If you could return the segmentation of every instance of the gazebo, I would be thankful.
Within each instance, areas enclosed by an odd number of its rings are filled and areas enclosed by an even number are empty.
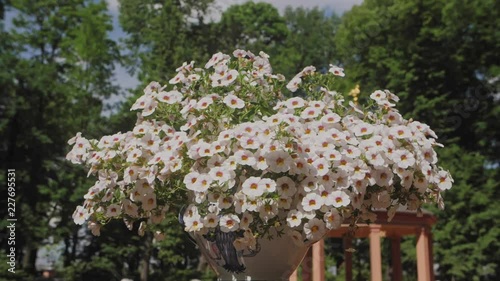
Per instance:
[[[417,216],[415,212],[405,211],[398,211],[390,222],[387,221],[387,212],[383,211],[376,211],[377,215],[377,219],[374,223],[368,224],[361,224],[354,234],[354,238],[369,238],[370,246],[370,263],[371,281],[382,281],[382,265],[381,238],[389,238],[391,241],[391,248],[392,268],[391,281],[401,281],[403,277],[402,273],[401,254],[400,246],[401,238],[405,236],[416,235],[417,239],[416,247],[417,263],[418,281],[434,281],[431,227],[436,221],[436,217],[425,210],[421,216]],[[313,245],[302,262],[302,281],[325,281],[325,270],[324,239]],[[351,238],[346,235],[349,230],[349,224],[343,224],[340,228],[330,231],[325,239],[329,237],[344,238],[344,248],[347,249],[351,248]],[[346,281],[352,281],[352,252],[346,250],[344,253],[345,257]],[[290,281],[298,281],[298,274],[296,270],[291,276]]]

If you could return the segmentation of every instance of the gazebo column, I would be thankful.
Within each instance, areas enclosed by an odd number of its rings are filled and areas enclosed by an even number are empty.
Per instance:
[[[371,225],[370,228],[369,241],[370,239],[370,261],[371,281],[382,281],[382,267],[381,244],[381,236],[380,225]]]
[[[434,281],[435,279],[434,272],[434,268],[433,249],[433,238],[432,233],[429,228],[427,233],[428,237],[429,253],[430,259],[429,257],[430,262],[430,266],[431,280]]]
[[[312,255],[313,259],[312,264],[312,281],[325,281],[325,259],[324,246],[325,244],[324,239],[322,239],[314,244],[313,243],[312,250]]]
[[[430,242],[429,231],[426,226],[423,226],[418,229],[417,234],[417,243],[416,247],[417,255],[417,263],[418,281],[433,281],[433,276],[432,272],[433,270],[431,262],[432,259],[430,250],[431,248]]]
[[[391,248],[392,270],[392,276],[391,280],[394,281],[402,281],[402,272],[401,253],[401,249],[400,245],[401,241],[401,237],[399,236],[394,236],[396,237],[391,237]]]
[[[350,237],[345,236],[343,239],[344,245],[344,254],[345,274],[345,281],[351,281],[353,280],[352,271],[352,264],[353,266],[352,257],[352,251],[348,250],[348,249],[352,248],[352,238]]]

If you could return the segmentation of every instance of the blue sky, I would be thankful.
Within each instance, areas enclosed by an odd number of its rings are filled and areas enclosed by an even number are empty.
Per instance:
[[[265,2],[270,3],[276,7],[281,13],[288,6],[310,8],[318,7],[328,11],[332,11],[338,14],[341,14],[350,9],[355,5],[362,3],[364,0],[306,0],[308,1],[300,0],[277,0],[273,1],[269,0],[258,0],[254,2]],[[119,4],[118,0],[106,0],[108,3],[108,7],[113,17],[114,30],[110,35],[112,39],[116,40],[125,36],[125,35],[119,25],[118,20]],[[117,65],[115,74],[116,80],[122,88],[131,88],[138,85],[138,80],[134,77],[130,76],[123,67]],[[221,12],[231,5],[244,3],[247,0],[216,0],[216,6],[217,8],[212,11],[213,17],[215,19],[219,18]]]

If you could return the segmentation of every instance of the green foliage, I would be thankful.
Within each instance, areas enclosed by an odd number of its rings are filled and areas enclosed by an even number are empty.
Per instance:
[[[116,44],[106,37],[111,28],[111,18],[106,12],[106,4],[102,2],[80,0],[64,1],[49,0],[39,1],[14,0],[5,4],[16,15],[11,29],[2,32],[0,55],[0,81],[2,120],[0,124],[0,133],[2,158],[1,169],[15,168],[17,189],[16,206],[16,215],[19,219],[16,231],[16,247],[19,267],[28,273],[33,273],[37,249],[47,242],[46,238],[51,236],[57,241],[70,242],[69,236],[79,228],[73,224],[71,217],[76,202],[74,194],[81,196],[88,183],[83,174],[64,160],[67,150],[66,141],[79,130],[87,131],[92,135],[102,131],[98,121],[102,110],[101,99],[115,93],[117,88],[110,83],[114,64],[119,55]],[[49,220],[58,218],[57,227],[49,226]],[[66,257],[71,258],[68,250]]]
[[[192,0],[178,1],[170,0],[160,1],[150,0],[146,1],[140,0],[120,0],[120,23],[123,29],[127,33],[127,37],[124,41],[129,53],[127,64],[131,70],[139,70],[139,80],[144,83],[151,81],[167,81],[176,68],[186,61],[195,59],[206,58],[207,54],[201,50],[200,41],[206,40],[204,34],[208,27],[204,23],[204,15],[213,0],[196,1]],[[196,18],[190,17],[196,14]]]
[[[498,168],[485,168],[485,157],[477,153],[466,153],[459,147],[455,145],[440,150],[442,160],[455,178],[455,188],[446,193],[444,200],[448,203],[444,211],[438,212],[438,224],[434,232],[436,261],[440,264],[440,271],[459,280],[471,280],[470,276],[475,276],[476,280],[495,280],[500,274],[500,258],[498,254],[500,250],[500,210],[495,202],[500,194],[500,172]]]
[[[305,67],[311,65],[315,66],[318,70],[324,72],[328,70],[330,64],[335,64],[338,59],[335,47],[334,40],[337,29],[340,22],[340,18],[334,14],[327,16],[322,10],[315,8],[310,10],[302,8],[295,8],[287,7],[285,11],[284,16],[288,30],[288,35],[284,44],[276,53],[274,60],[277,67],[275,71],[282,73],[287,77],[292,77],[299,72]]]
[[[347,80],[360,84],[365,99],[373,89],[388,88],[401,96],[402,113],[427,123],[436,130],[446,147],[439,151],[441,165],[449,169],[455,180],[454,187],[445,193],[446,210],[442,211],[434,210],[439,219],[434,231],[435,245],[435,261],[439,266],[440,280],[495,280],[500,274],[498,255],[500,235],[498,218],[500,210],[495,201],[500,189],[498,182],[499,173],[498,120],[500,109],[498,99],[494,99],[495,83],[493,78],[498,77],[499,58],[496,54],[500,44],[499,27],[499,1],[428,1],[366,0],[362,5],[355,7],[343,16],[335,41],[345,67]],[[411,252],[403,258],[406,265],[415,264]],[[415,246],[413,241],[406,241],[402,247],[407,250]]]
[[[272,5],[268,3],[261,3],[247,2],[240,5],[234,5],[230,7],[223,13],[220,21],[214,26],[216,37],[215,46],[217,51],[221,51],[229,53],[236,49],[242,49],[254,51],[262,51],[267,52],[271,55],[276,48],[285,41],[289,31],[286,26],[284,18],[280,16],[277,9]]]

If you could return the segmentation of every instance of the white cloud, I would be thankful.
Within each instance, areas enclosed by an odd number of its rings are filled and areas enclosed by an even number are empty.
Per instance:
[[[112,14],[117,14],[119,10],[119,4],[118,0],[106,0],[107,4],[108,4],[108,8]]]

